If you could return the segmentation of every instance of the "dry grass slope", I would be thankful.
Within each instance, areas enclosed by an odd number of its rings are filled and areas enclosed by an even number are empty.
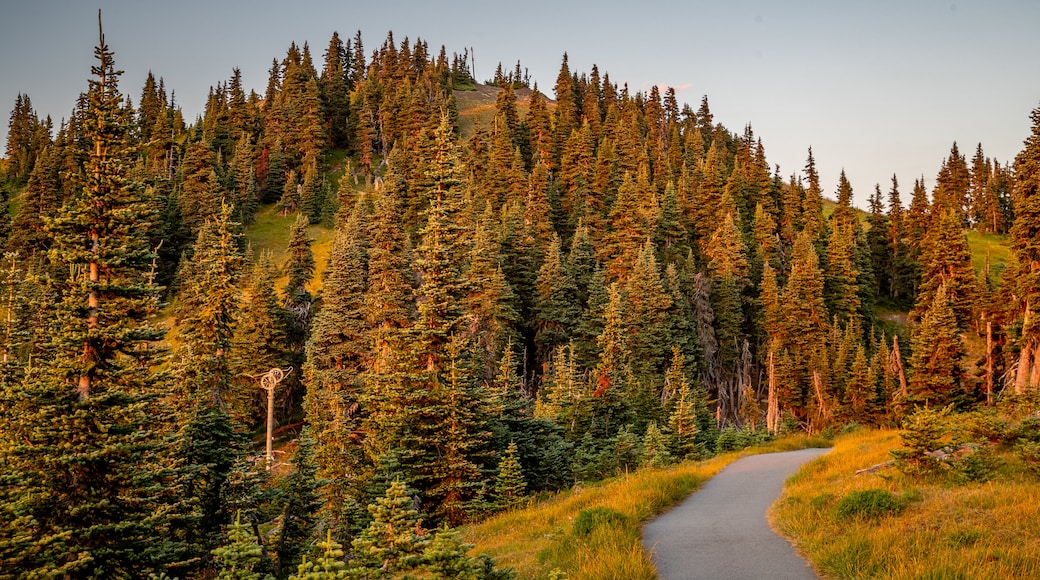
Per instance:
[[[947,579],[983,579],[1040,578],[1040,487],[1034,477],[1012,469],[994,481],[955,486],[946,481],[932,481],[911,477],[891,468],[856,476],[856,471],[888,460],[889,451],[901,445],[898,431],[860,431],[838,439],[832,452],[807,464],[788,484],[784,494],[769,513],[774,527],[791,540],[824,578]],[[850,492],[870,489],[887,490],[905,503],[905,510],[876,518],[839,518],[837,506]]]
[[[574,579],[651,579],[657,577],[654,568],[640,541],[642,525],[682,500],[730,463],[748,454],[782,451],[828,445],[824,440],[793,436],[762,447],[724,455],[702,462],[687,463],[662,469],[647,469],[592,485],[577,487],[540,500],[532,500],[526,507],[508,512],[461,529],[462,540],[475,546],[473,552],[490,554],[499,566],[515,568],[520,578],[548,578],[555,569]],[[575,521],[593,521],[593,526],[575,526]]]

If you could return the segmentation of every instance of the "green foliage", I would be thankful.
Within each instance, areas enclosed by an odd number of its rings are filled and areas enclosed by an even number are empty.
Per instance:
[[[216,578],[220,580],[260,580],[265,577],[260,571],[263,565],[264,553],[251,527],[241,522],[241,513],[236,515],[235,523],[228,527],[226,541],[212,551],[218,572]]]
[[[891,452],[898,467],[905,472],[910,474],[933,473],[939,468],[940,462],[933,453],[952,442],[948,432],[947,420],[952,412],[950,406],[939,410],[926,407],[919,409],[903,421],[903,429],[900,434],[904,446]]]
[[[1015,450],[1018,456],[1028,467],[1035,475],[1040,475],[1040,442],[1024,441],[1015,446]]]
[[[523,499],[526,487],[521,466],[517,457],[518,448],[515,442],[511,441],[499,464],[498,473],[494,488],[495,503],[499,509],[509,509],[519,504]]]
[[[333,540],[330,529],[326,534],[326,540],[317,544],[323,550],[321,557],[312,562],[304,558],[295,574],[289,576],[289,580],[336,580],[350,578],[348,569],[344,559],[345,554],[341,545]]]
[[[639,464],[643,467],[657,468],[667,466],[672,462],[672,458],[669,449],[670,444],[669,439],[657,426],[656,422],[651,422],[648,426],[642,442],[642,451]]]
[[[715,452],[719,454],[732,451],[738,451],[748,446],[749,444],[746,434],[740,430],[732,426],[728,426],[722,430],[719,434],[715,444]]]
[[[897,514],[905,508],[906,504],[887,490],[881,489],[866,489],[851,491],[839,500],[836,507],[836,514],[838,519],[861,519],[876,520],[886,515]]]
[[[953,462],[953,475],[954,481],[961,484],[986,482],[995,478],[999,469],[1003,462],[995,453],[991,446],[983,444],[984,445],[969,445],[967,454]]]

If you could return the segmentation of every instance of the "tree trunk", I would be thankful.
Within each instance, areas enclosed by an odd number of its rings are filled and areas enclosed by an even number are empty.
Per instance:
[[[1021,395],[1025,393],[1029,385],[1031,365],[1033,357],[1033,342],[1023,337],[1023,342],[1019,357],[1015,385],[1015,395]],[[1023,319],[1023,328],[1029,328],[1031,314],[1030,306],[1027,302]]]
[[[899,396],[905,399],[908,394],[907,382],[902,362],[901,353],[898,342],[898,335],[893,334],[893,346],[890,357],[890,368],[894,370],[897,374],[899,381],[900,388],[899,392]]]
[[[992,320],[987,320],[986,327],[986,341],[987,339],[986,354],[985,381],[986,395],[986,402],[987,406],[993,406],[992,396],[993,392],[993,378],[994,368],[993,345]]]
[[[776,435],[779,430],[779,422],[780,416],[775,379],[775,371],[774,350],[771,348],[768,355],[768,386],[767,409],[767,428],[770,433]]]

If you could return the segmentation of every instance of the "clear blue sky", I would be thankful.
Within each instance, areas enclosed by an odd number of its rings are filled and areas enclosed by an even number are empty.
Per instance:
[[[4,112],[0,141],[6,142],[7,117],[19,92],[28,94],[37,112],[58,121],[70,113],[77,95],[86,88],[96,40],[96,8],[103,9],[106,38],[124,74],[121,89],[136,101],[149,69],[175,92],[189,122],[200,113],[209,87],[230,78],[232,67],[240,67],[246,88],[263,92],[272,58],[282,59],[291,41],[309,42],[318,67],[333,30],[348,39],[360,29],[369,55],[392,29],[396,40],[424,38],[434,52],[443,44],[450,54],[474,47],[478,80],[490,78],[498,61],[510,68],[518,59],[550,97],[563,52],[569,53],[571,71],[587,72],[594,63],[616,83],[627,83],[633,92],[659,84],[677,87],[680,101],[696,105],[706,93],[716,120],[739,133],[748,122],[764,143],[768,160],[787,176],[803,167],[808,146],[813,147],[826,195],[833,197],[840,169],[845,168],[861,208],[876,182],[887,192],[892,174],[896,172],[906,201],[914,179],[923,175],[930,186],[953,141],[969,159],[980,141],[987,155],[1003,162],[1012,160],[1029,132],[1029,112],[1040,104],[1040,3],[1035,0],[943,1],[922,0],[820,1],[606,1],[582,3],[534,0],[502,4],[469,0],[442,2],[411,0],[292,2],[239,1],[47,0],[0,1],[0,110]]]

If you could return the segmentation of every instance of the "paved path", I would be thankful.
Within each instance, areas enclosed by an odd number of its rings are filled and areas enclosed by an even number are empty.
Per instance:
[[[765,512],[780,494],[784,481],[804,463],[828,451],[828,449],[805,449],[789,452],[749,456],[732,463],[681,504],[649,523],[643,530],[643,543],[650,552],[661,580],[753,580],[758,579],[781,580],[816,580],[817,576],[787,541],[776,534],[768,525]]]

